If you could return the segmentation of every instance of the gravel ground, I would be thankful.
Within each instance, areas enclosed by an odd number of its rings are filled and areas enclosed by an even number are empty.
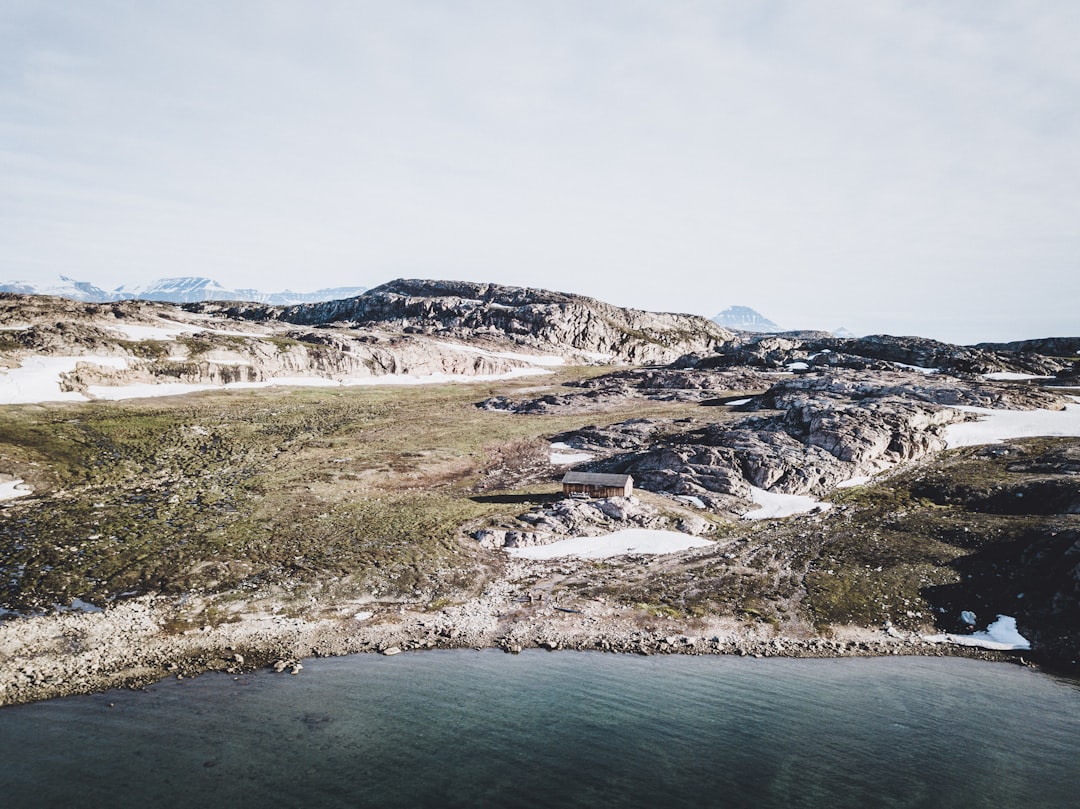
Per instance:
[[[141,687],[168,676],[187,677],[206,671],[244,672],[268,666],[282,673],[301,673],[303,657],[392,652],[397,649],[500,647],[511,653],[527,648],[595,650],[639,654],[729,654],[759,656],[816,657],[903,655],[955,655],[993,660],[1024,660],[1016,655],[926,643],[917,634],[852,627],[835,627],[826,638],[800,630],[775,632],[772,627],[721,617],[680,620],[650,616],[639,611],[596,600],[553,602],[548,585],[536,572],[550,569],[536,563],[513,562],[509,577],[493,582],[479,597],[430,613],[399,605],[361,605],[350,603],[320,609],[317,620],[271,614],[271,602],[259,602],[265,611],[247,612],[238,621],[178,631],[170,621],[178,615],[176,601],[151,597],[137,598],[97,613],[71,613],[0,621],[0,705],[18,704],[60,696],[101,691],[113,687]],[[518,585],[522,578],[534,583],[529,588]]]

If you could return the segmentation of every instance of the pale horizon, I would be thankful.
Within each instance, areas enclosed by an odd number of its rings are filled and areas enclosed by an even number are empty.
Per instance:
[[[213,4],[42,3],[13,0],[0,9],[0,45],[8,59],[0,72],[0,281],[46,282],[61,274],[108,289],[176,276],[207,276],[227,287],[271,291],[378,285],[397,278],[439,278],[561,290],[639,309],[713,315],[732,305],[748,305],[785,328],[919,335],[964,344],[1080,334],[1080,218],[1076,214],[1080,172],[1080,5],[1068,2],[783,2],[580,3],[468,2],[463,4],[328,2],[317,7],[283,0]]]

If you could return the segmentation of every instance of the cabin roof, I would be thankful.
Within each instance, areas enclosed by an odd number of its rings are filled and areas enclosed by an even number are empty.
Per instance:
[[[595,473],[569,471],[563,476],[562,483],[567,484],[590,485],[606,487],[624,487],[628,481],[632,481],[631,475],[625,474]]]

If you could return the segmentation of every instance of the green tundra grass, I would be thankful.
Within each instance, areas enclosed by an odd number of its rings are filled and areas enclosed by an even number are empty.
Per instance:
[[[477,497],[479,487],[491,491],[491,482],[530,484],[524,491],[554,493],[554,470],[546,466],[547,436],[575,427],[645,415],[684,417],[697,408],[637,400],[622,410],[589,416],[524,416],[483,411],[474,404],[488,396],[554,384],[600,370],[580,369],[511,383],[423,386],[247,390],[114,403],[0,407],[0,471],[16,473],[34,487],[35,497],[11,501],[0,511],[0,608],[35,612],[79,598],[95,604],[150,591],[169,594],[251,589],[278,582],[342,581],[398,597],[460,590],[497,560],[458,541],[461,524],[509,508],[496,497]]]

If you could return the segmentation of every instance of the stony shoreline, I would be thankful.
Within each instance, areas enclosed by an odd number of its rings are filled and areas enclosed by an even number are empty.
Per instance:
[[[853,627],[834,627],[830,637],[793,635],[762,624],[749,624],[726,618],[680,620],[645,616],[638,611],[595,602],[565,606],[544,603],[518,604],[508,599],[509,588],[497,587],[497,592],[431,613],[400,606],[358,610],[354,604],[339,608],[336,615],[316,619],[290,618],[268,613],[247,614],[238,621],[175,632],[166,627],[176,608],[171,600],[143,596],[98,613],[74,613],[7,620],[0,624],[0,707],[120,687],[139,688],[167,677],[191,677],[210,670],[238,674],[268,667],[280,673],[300,673],[303,658],[430,649],[499,648],[512,654],[530,648],[600,651],[627,654],[724,654],[759,657],[825,658],[900,655],[949,656],[1028,663],[1031,656],[926,642],[918,634]]]

